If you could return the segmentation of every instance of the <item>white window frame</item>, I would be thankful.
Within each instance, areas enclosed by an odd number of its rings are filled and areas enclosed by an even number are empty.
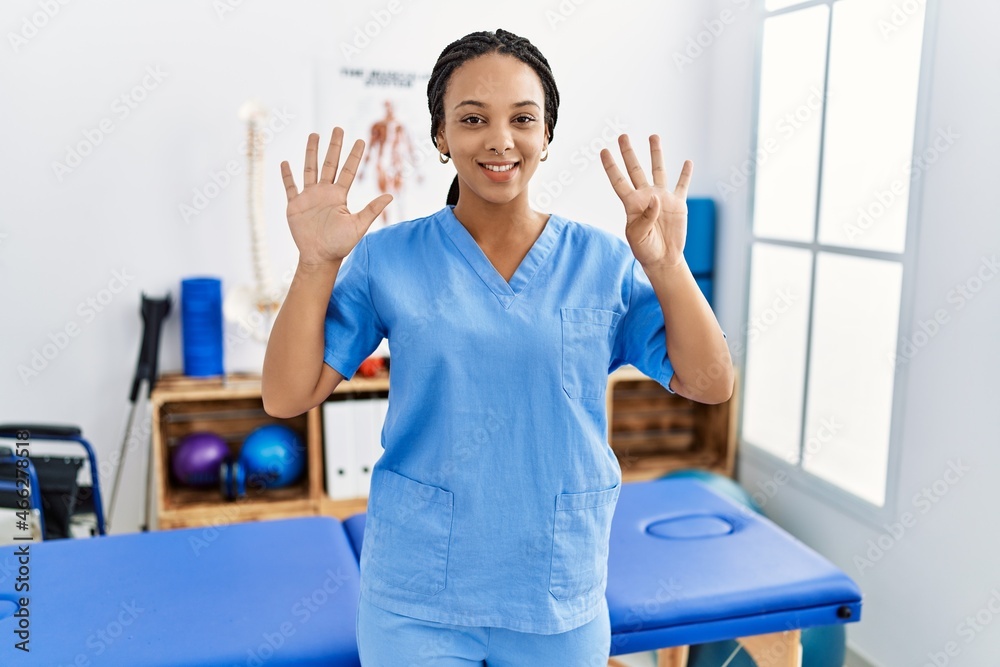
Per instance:
[[[792,463],[742,439],[743,405],[739,415],[739,455],[742,460],[769,475],[784,474],[785,483],[876,528],[897,519],[901,509],[909,506],[908,499],[899,499],[899,473],[905,412],[905,395],[909,388],[908,377],[909,361],[895,366],[884,505],[877,506],[837,485],[802,468],[812,342],[812,325],[814,320],[817,258],[819,252],[892,261],[901,264],[903,272],[900,299],[900,311],[896,342],[913,331],[916,324],[914,310],[918,244],[924,175],[910,183],[905,246],[902,253],[897,253],[827,245],[819,242],[819,209],[822,193],[819,189],[814,214],[814,236],[810,243],[755,236],[752,230],[757,169],[754,162],[748,183],[746,247],[742,321],[747,322],[749,315],[751,267],[753,244],[762,243],[811,251],[812,264],[803,384],[802,427],[799,444],[799,462]],[[766,11],[763,0],[757,0],[759,24],[756,31],[750,149],[750,156],[757,152],[764,24],[768,18],[821,5],[829,8],[818,158],[818,183],[822,186],[826,114],[826,103],[834,6],[844,0],[808,0],[783,9]],[[922,155],[933,143],[929,121],[935,28],[937,20],[937,0],[922,0],[926,4],[921,49],[912,156]],[[743,348],[745,358],[748,342],[748,329],[744,328]],[[745,390],[745,374],[741,374],[740,396]],[[752,487],[751,492],[763,491]]]

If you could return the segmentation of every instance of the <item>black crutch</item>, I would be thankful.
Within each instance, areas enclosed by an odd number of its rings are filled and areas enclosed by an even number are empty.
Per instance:
[[[159,345],[163,322],[170,313],[171,304],[169,291],[164,298],[154,299],[142,294],[141,313],[144,325],[143,336],[130,395],[131,409],[117,464],[108,511],[107,523],[109,532],[122,472],[125,467],[125,458],[135,423],[137,400],[145,407],[156,383],[158,368],[158,359]],[[142,438],[147,450],[144,519],[141,529],[144,533],[149,530],[150,516],[150,493],[152,486],[152,453],[149,444],[149,434],[148,427]],[[148,422],[143,419],[143,426]]]

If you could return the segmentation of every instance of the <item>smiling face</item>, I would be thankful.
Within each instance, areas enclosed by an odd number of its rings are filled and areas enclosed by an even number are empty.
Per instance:
[[[462,198],[473,197],[495,204],[506,204],[519,197],[527,198],[528,184],[548,143],[544,115],[544,91],[539,77],[529,65],[512,56],[494,53],[477,57],[461,65],[451,74],[443,99],[444,119],[437,133],[438,150],[450,155],[457,171]]]

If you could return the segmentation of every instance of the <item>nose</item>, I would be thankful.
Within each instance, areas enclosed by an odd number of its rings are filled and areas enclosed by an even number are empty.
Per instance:
[[[485,146],[488,153],[501,155],[507,150],[514,147],[511,134],[507,129],[502,128],[489,136]]]

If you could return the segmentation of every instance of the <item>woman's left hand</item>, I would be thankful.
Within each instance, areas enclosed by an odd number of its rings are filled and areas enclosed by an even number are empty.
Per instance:
[[[686,198],[693,168],[692,160],[685,160],[676,186],[672,192],[666,189],[666,177],[659,135],[650,135],[650,147],[653,183],[649,184],[626,134],[619,136],[619,144],[628,174],[629,180],[620,172],[610,151],[605,148],[600,153],[603,165],[615,191],[623,203],[626,213],[626,237],[635,257],[644,268],[674,268],[684,262],[683,252],[687,228],[687,209]]]

